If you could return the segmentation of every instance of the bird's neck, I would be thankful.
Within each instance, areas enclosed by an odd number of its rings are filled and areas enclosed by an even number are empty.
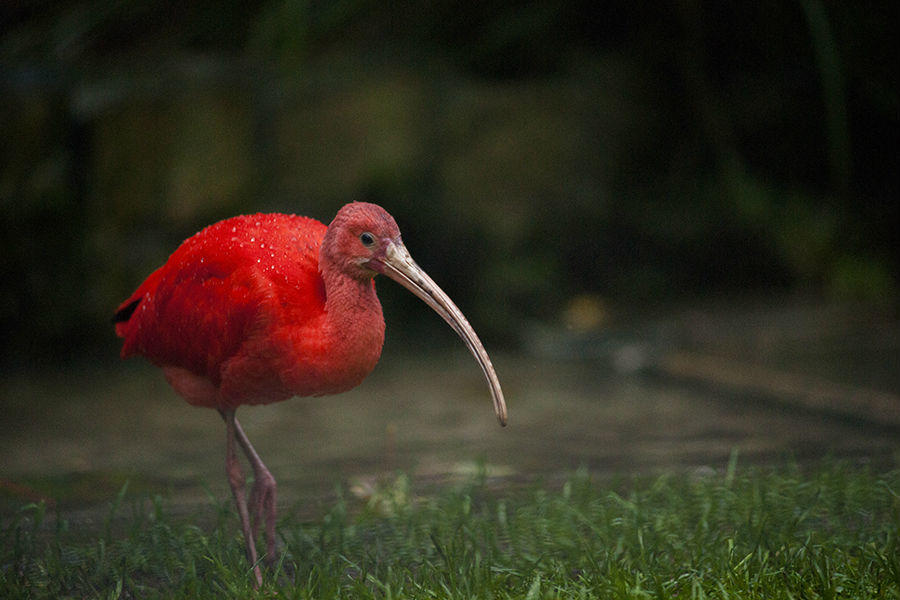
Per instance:
[[[342,333],[356,334],[360,328],[369,328],[373,327],[383,332],[384,324],[381,306],[376,294],[372,279],[360,280],[341,274],[331,277],[325,276],[325,285],[326,299],[325,308],[328,323]]]
[[[331,356],[340,360],[334,361],[345,366],[347,379],[356,381],[350,387],[357,385],[374,367],[380,356],[384,340],[385,325],[381,306],[371,279],[360,280],[339,272],[323,273],[326,296],[325,313],[326,324],[325,329]]]

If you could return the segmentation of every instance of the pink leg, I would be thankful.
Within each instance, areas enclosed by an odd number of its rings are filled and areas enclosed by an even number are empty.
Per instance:
[[[238,511],[245,540],[248,560],[253,568],[256,581],[254,587],[258,588],[262,583],[262,575],[257,560],[257,554],[253,535],[251,530],[247,504],[245,497],[245,479],[235,449],[235,439],[236,423],[234,410],[221,411],[226,423],[226,471]]]
[[[277,484],[271,473],[262,461],[244,432],[239,422],[235,418],[234,422],[236,436],[243,449],[254,472],[254,483],[250,498],[249,506],[252,523],[252,532],[255,539],[258,530],[258,526],[261,519],[265,518],[265,533],[267,549],[265,559],[268,564],[274,563],[276,555],[275,550],[276,543],[275,528],[277,505]]]

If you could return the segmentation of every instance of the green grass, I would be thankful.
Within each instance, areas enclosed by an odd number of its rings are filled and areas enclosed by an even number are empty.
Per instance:
[[[283,553],[258,593],[252,589],[235,518],[228,502],[212,502],[191,518],[169,516],[165,499],[130,498],[125,489],[112,502],[105,521],[87,535],[34,504],[22,507],[14,518],[4,520],[0,537],[0,598],[208,598],[243,597],[312,598],[810,598],[900,598],[900,472],[875,472],[843,464],[829,464],[807,472],[798,468],[736,469],[733,461],[726,473],[698,475],[682,472],[658,477],[596,481],[578,472],[559,485],[537,486],[524,490],[497,492],[478,480],[414,501],[402,475],[365,504],[339,499],[317,520],[307,523],[286,510],[279,525]]]

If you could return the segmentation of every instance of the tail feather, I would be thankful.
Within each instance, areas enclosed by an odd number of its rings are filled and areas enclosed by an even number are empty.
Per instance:
[[[121,307],[115,314],[112,320],[113,323],[120,323],[127,322],[131,317],[142,300],[138,299]]]
[[[113,316],[112,321],[115,327],[115,332],[118,337],[125,338],[131,329],[131,325],[130,321],[136,310],[142,301],[142,296],[135,299],[131,299],[127,300],[121,305]]]
[[[121,303],[117,309],[112,319],[116,333],[120,337],[125,338],[131,328],[131,320],[138,307],[144,299],[148,293],[152,293],[155,289],[157,285],[163,269],[163,266],[156,270],[133,292],[131,296]]]

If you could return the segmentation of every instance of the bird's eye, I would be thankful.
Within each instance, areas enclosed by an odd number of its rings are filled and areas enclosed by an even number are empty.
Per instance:
[[[375,243],[374,235],[368,232],[365,232],[360,235],[360,240],[363,245],[367,247],[372,247]]]

